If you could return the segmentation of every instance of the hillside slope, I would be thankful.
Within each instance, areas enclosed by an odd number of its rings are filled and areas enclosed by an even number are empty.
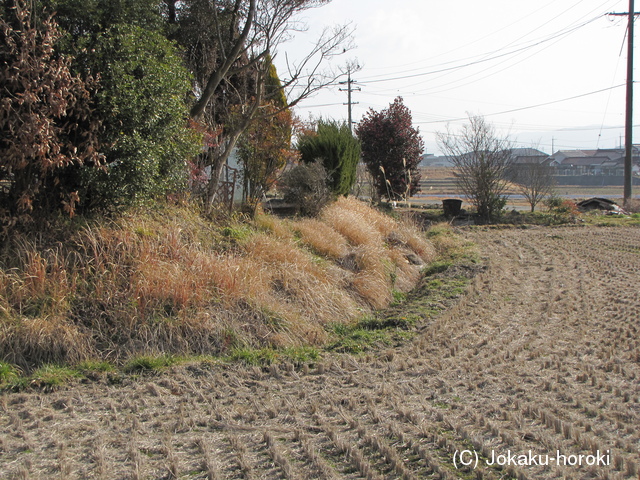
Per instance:
[[[0,260],[0,359],[27,372],[48,363],[71,364],[92,360],[122,363],[138,355],[222,355],[235,348],[283,347],[323,345],[327,339],[327,324],[350,324],[376,308],[383,308],[393,300],[395,292],[407,292],[417,284],[422,266],[436,258],[435,248],[416,227],[394,219],[357,200],[343,197],[323,209],[318,219],[282,220],[268,215],[217,224],[205,221],[187,208],[168,207],[127,215],[113,221],[64,226],[43,235],[15,238]]]

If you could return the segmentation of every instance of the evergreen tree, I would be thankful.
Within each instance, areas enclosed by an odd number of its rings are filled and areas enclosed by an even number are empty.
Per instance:
[[[361,148],[358,139],[353,136],[347,124],[329,120],[320,120],[317,125],[316,131],[306,133],[299,139],[297,147],[300,152],[302,161],[306,163],[311,163],[317,161],[321,162],[330,177],[330,190],[337,195],[347,195],[350,191],[355,182],[357,165],[360,159]]]
[[[136,26],[116,25],[97,36],[90,56],[86,60],[92,71],[99,73],[101,87],[97,95],[97,113],[105,125],[103,136],[105,144],[106,168],[99,172],[89,172],[84,176],[86,201],[91,205],[103,207],[133,204],[185,188],[188,176],[187,161],[201,150],[201,140],[188,126],[188,107],[185,101],[190,90],[190,80],[172,43],[160,34]]]
[[[201,139],[188,125],[189,98],[192,88],[190,76],[184,66],[178,49],[164,34],[166,23],[161,14],[162,1],[156,0],[42,0],[40,4],[45,10],[54,9],[64,30],[63,42],[60,48],[74,57],[73,67],[76,72],[95,75],[99,80],[99,88],[94,97],[95,109],[92,115],[102,122],[101,142],[105,168],[99,171],[83,169],[73,172],[80,184],[79,199],[84,209],[102,209],[130,205],[182,189],[188,178],[187,162],[201,150]]]

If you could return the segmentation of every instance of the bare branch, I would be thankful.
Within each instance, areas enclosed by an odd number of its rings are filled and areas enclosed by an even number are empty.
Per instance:
[[[487,123],[483,117],[475,116],[469,116],[469,123],[465,125],[460,133],[454,134],[447,128],[446,134],[438,134],[438,140],[442,149],[450,158],[456,169],[455,175],[457,185],[476,208],[480,217],[486,220],[492,220],[499,214],[506,202],[505,194],[508,187],[507,174],[511,164],[512,143],[507,139],[497,135],[493,126]]]
[[[295,18],[300,12],[326,4],[331,0],[236,0],[227,17],[224,24],[219,17],[214,19],[215,35],[220,46],[212,64],[212,71],[199,76],[200,84],[194,85],[199,97],[191,111],[192,118],[200,118],[211,104],[216,111],[211,118],[225,118],[230,101],[225,96],[224,84],[234,90],[232,104],[243,103],[241,119],[236,118],[233,125],[225,125],[225,139],[222,151],[211,159],[212,175],[207,203],[211,204],[218,181],[216,177],[244,130],[248,127],[255,117],[276,115],[285,109],[293,106],[323,88],[336,84],[342,73],[333,71],[328,65],[331,59],[352,49],[351,40],[353,29],[350,25],[325,30],[306,56],[294,65],[289,65],[287,78],[283,81],[280,89],[266,89],[267,69],[285,42],[292,38],[292,32],[303,30],[305,26]],[[278,104],[277,109],[265,109],[268,113],[259,113],[263,103],[283,94],[287,105]],[[240,35],[235,34],[238,23],[243,25]],[[221,36],[220,32],[228,26],[231,31]],[[211,46],[211,34],[206,42]],[[245,79],[237,83],[237,76]],[[227,45],[227,51],[223,50],[222,45]],[[241,92],[242,87],[248,90]]]
[[[324,88],[336,85],[345,74],[340,71],[336,72],[328,66],[328,61],[349,51],[353,48],[352,37],[354,29],[350,23],[345,25],[325,29],[318,41],[304,58],[295,63],[286,61],[287,71],[283,80],[283,86],[290,106],[293,106]]]
[[[517,184],[517,190],[527,201],[531,208],[531,212],[534,212],[535,208],[541,201],[552,193],[553,189],[553,180],[552,169],[548,164],[544,163],[545,158],[541,156],[540,161],[533,160],[525,164],[514,165],[510,168],[509,177],[513,183]]]
[[[193,118],[197,118],[201,117],[205,110],[206,106],[214,95],[216,90],[222,81],[227,75],[232,66],[237,60],[244,48],[252,28],[256,7],[256,0],[249,0],[249,10],[242,31],[222,65],[211,74],[201,95],[194,105],[190,113]]]

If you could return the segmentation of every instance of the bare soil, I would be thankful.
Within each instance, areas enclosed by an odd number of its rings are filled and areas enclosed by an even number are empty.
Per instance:
[[[473,229],[463,234],[479,245],[488,269],[476,276],[465,296],[435,319],[420,325],[416,339],[401,346],[360,357],[328,355],[317,365],[279,365],[269,369],[201,364],[183,366],[161,374],[125,378],[118,385],[103,379],[50,392],[3,393],[0,397],[0,478],[164,478],[199,479],[210,478],[322,479],[501,478],[638,478],[640,437],[640,228],[567,228]],[[528,455],[530,449],[533,455],[549,455],[547,465],[488,466],[493,455]],[[478,467],[456,469],[453,461],[462,466],[456,452],[465,451],[464,462],[479,456]],[[600,465],[586,465],[595,461],[600,450]]]

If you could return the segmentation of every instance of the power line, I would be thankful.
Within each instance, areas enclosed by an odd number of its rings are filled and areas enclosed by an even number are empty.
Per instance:
[[[342,105],[342,103],[326,103],[326,104],[306,105],[302,104],[296,105],[296,108],[301,108],[299,109],[308,108],[316,108],[334,106]]]
[[[379,76],[375,76],[368,80],[364,80],[360,83],[367,84],[401,80],[420,77],[457,70],[480,64],[525,51],[555,39],[562,36],[570,34],[603,17],[600,15],[568,30],[557,32],[551,36],[532,44],[526,45],[511,51],[502,53],[463,64],[430,71],[407,75],[385,78],[375,79]]]
[[[526,110],[554,104],[563,102],[596,94],[604,92],[625,86],[625,84],[620,84],[614,86],[590,92],[569,97],[562,99],[551,101],[529,106],[516,108],[484,115],[485,117],[494,116]],[[426,124],[441,123],[444,121],[458,121],[467,120],[467,117],[463,117],[459,118],[456,118],[445,120],[425,122],[415,122],[421,124]]]
[[[583,0],[578,0],[575,4],[559,13],[554,12],[554,18],[546,22],[500,48],[486,53],[475,55],[469,58],[485,57],[500,52],[509,46],[539,30],[545,25],[549,24],[550,22],[559,18],[563,15],[581,4]],[[516,21],[511,23],[480,38],[474,39],[473,44],[477,44],[479,41],[492,36],[524,20],[526,20],[533,14],[545,8],[555,2],[551,2],[530,13]],[[608,0],[581,17],[577,22],[566,27],[550,35],[561,35],[581,26],[577,24],[588,15],[599,10],[601,11],[605,5],[611,4],[612,0]],[[449,54],[459,50],[468,48],[471,44],[467,44],[431,58],[438,58]],[[466,60],[460,59],[458,60],[445,62],[431,66],[433,68],[443,65],[447,65]],[[415,65],[423,62],[421,61],[394,67],[386,67],[396,69],[404,66]],[[386,74],[375,75],[369,78],[374,79],[387,76]],[[396,73],[406,73],[421,70],[417,68]],[[594,20],[602,17],[603,14],[599,14]],[[378,71],[383,68],[377,68]]]
[[[396,71],[400,68],[423,64],[427,62],[444,56],[448,56],[453,53],[460,50],[465,50],[483,40],[496,35],[513,26],[514,25],[530,18],[530,16],[554,4],[556,0],[551,0],[550,2],[537,9],[532,12],[527,12],[526,15],[517,20],[503,26],[497,30],[493,30],[479,38],[475,38],[472,42],[462,45],[434,56],[429,58],[404,64],[385,67],[373,67],[372,70],[387,70],[391,69]],[[395,73],[406,73],[422,69],[420,68],[414,68],[400,72]],[[445,65],[456,62],[451,61],[435,65]],[[385,76],[387,74],[382,74],[380,75],[376,75],[370,78]],[[557,13],[553,15],[557,18]],[[475,56],[470,58],[478,57],[478,55]]]

